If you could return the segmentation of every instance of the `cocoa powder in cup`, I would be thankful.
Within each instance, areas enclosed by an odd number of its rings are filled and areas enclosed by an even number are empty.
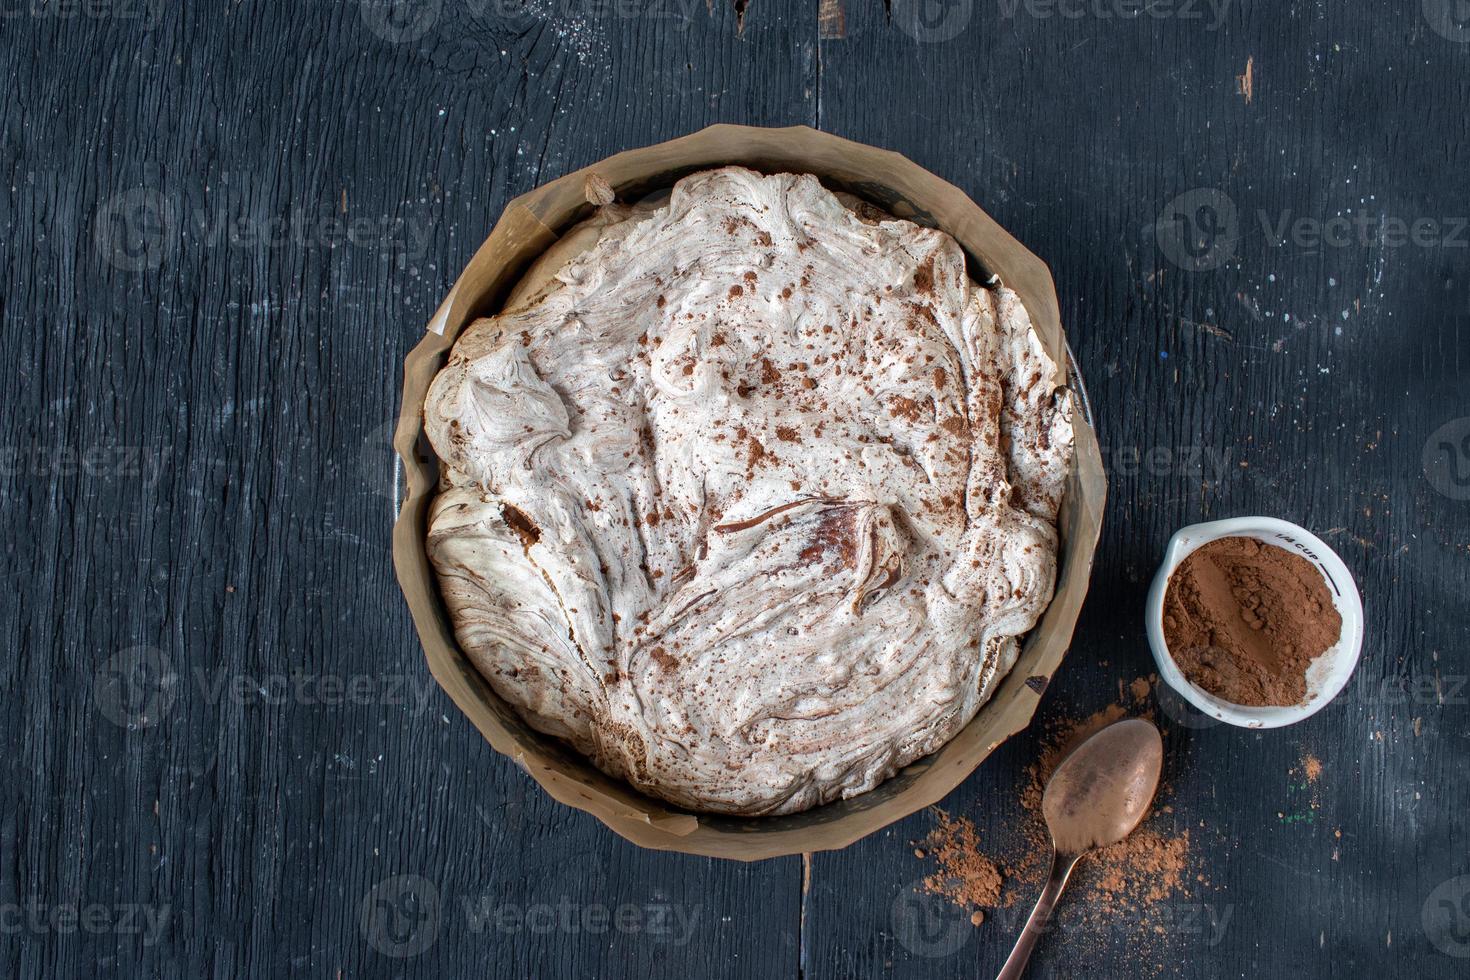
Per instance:
[[[1168,651],[1190,683],[1223,700],[1243,706],[1292,706],[1307,698],[1306,673],[1312,661],[1338,642],[1343,624],[1320,571],[1308,560],[1283,548],[1250,537],[1232,536],[1209,542],[1189,554],[1170,577],[1163,610],[1163,631]]]

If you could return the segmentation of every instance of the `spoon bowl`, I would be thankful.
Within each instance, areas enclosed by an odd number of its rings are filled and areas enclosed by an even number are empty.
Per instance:
[[[1049,780],[1043,794],[1042,811],[1058,854],[1079,854],[1092,848],[1107,846],[1126,838],[1148,812],[1162,769],[1162,740],[1155,726],[1143,719],[1130,719],[1110,725],[1088,739],[1064,759]]]

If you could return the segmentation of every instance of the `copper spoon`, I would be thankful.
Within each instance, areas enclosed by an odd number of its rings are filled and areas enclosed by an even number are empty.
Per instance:
[[[1052,839],[1054,854],[1050,876],[1013,950],[998,976],[998,980],[1019,980],[1077,861],[1089,850],[1113,844],[1129,835],[1146,815],[1157,787],[1162,765],[1162,741],[1154,724],[1142,719],[1129,719],[1112,724],[1090,737],[1068,755],[1047,782],[1041,806]]]

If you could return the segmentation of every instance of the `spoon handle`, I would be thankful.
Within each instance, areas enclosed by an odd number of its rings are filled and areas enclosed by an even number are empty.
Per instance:
[[[1080,855],[1074,854],[1059,854],[1054,852],[1050,875],[1010,955],[998,975],[997,980],[1020,980],[1034,948],[1045,929],[1054,907],[1063,890]]]

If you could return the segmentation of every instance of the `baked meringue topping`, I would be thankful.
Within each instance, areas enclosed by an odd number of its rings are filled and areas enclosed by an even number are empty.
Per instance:
[[[426,397],[426,431],[443,464],[427,545],[461,646],[497,692],[536,729],[566,740],[601,768],[649,794],[694,810],[754,815],[788,813],[865,791],[952,738],[988,699],[1053,594],[1057,512],[1072,451],[1071,401],[1015,293],[972,283],[960,248],[948,234],[844,204],[810,175],[763,175],[733,166],[684,177],[662,207],[607,207],[580,233],[589,244],[557,268],[534,271],[504,312],[466,327]]]

